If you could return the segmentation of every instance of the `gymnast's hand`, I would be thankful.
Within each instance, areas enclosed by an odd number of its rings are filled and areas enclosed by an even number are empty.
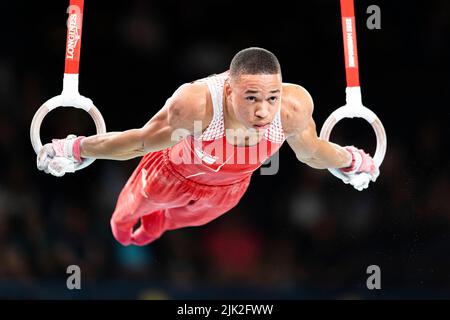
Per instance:
[[[372,157],[361,149],[358,149],[353,146],[346,146],[345,149],[350,153],[352,157],[352,161],[350,166],[346,168],[340,168],[339,171],[343,174],[346,179],[345,183],[350,183],[356,189],[360,191],[368,187],[370,181],[375,182],[380,172]]]
[[[77,137],[74,135],[69,135],[64,139],[53,139],[52,142],[44,145],[37,156],[37,167],[38,169],[57,177],[61,177],[68,172],[75,172],[75,165],[83,161],[80,154],[80,143],[84,136]]]

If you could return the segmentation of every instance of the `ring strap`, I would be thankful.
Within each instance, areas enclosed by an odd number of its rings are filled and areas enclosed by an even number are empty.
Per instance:
[[[359,87],[360,85],[359,78],[357,44],[356,27],[355,23],[354,6],[354,0],[340,0],[341,9],[342,27],[344,49],[345,63],[346,73],[347,87]]]
[[[67,22],[67,39],[66,44],[65,67],[65,74],[79,74],[80,51],[81,45],[82,27],[84,0],[71,0],[70,5],[67,11],[69,15]]]

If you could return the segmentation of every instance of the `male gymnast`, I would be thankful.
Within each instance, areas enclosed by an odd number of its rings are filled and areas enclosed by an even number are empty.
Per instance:
[[[282,82],[281,66],[275,55],[265,49],[253,47],[238,52],[231,61],[229,70],[223,73],[181,85],[166,102],[164,106],[141,128],[95,135],[87,137],[70,135],[65,139],[55,139],[43,147],[37,157],[38,169],[57,176],[64,176],[66,162],[78,163],[87,158],[121,160],[143,157],[121,192],[111,219],[112,234],[123,245],[146,245],[159,238],[165,231],[190,226],[199,226],[210,222],[236,206],[248,187],[252,174],[287,141],[299,160],[316,169],[339,168],[347,182],[351,176],[364,172],[369,174],[374,182],[380,172],[371,157],[362,150],[351,146],[342,147],[336,144],[322,140],[317,136],[315,123],[312,117],[313,101],[308,92],[301,86]]]

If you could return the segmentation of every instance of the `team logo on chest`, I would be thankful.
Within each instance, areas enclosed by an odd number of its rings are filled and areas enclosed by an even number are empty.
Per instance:
[[[201,160],[210,165],[215,163],[219,158],[220,157],[214,156],[213,156],[204,152],[203,150],[199,149],[196,147],[194,147],[194,151],[195,153]]]

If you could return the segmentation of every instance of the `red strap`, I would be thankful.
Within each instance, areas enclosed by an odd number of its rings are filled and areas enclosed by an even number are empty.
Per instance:
[[[66,45],[65,68],[65,74],[78,74],[79,70],[80,50],[81,46],[82,24],[83,14],[84,0],[70,0],[70,5],[68,11],[69,16],[67,22],[67,38]]]
[[[73,148],[72,152],[74,159],[78,162],[82,162],[81,152],[80,148],[81,140],[82,140],[86,137],[84,136],[80,136],[76,138],[73,144]]]
[[[351,163],[348,167],[340,168],[341,171],[345,173],[347,173],[353,171],[354,171],[355,167],[355,159],[354,152],[349,148],[345,148],[351,155],[352,158]]]
[[[354,4],[353,0],[340,0],[341,10],[342,23],[343,39],[346,71],[347,87],[355,87],[360,86],[359,79],[358,61],[357,46],[356,31],[354,11]]]

